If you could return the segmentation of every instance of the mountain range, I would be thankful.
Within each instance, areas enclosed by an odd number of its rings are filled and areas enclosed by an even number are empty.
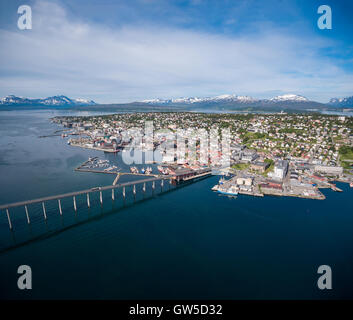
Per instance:
[[[80,99],[71,99],[67,97],[62,95],[49,97],[42,99],[34,99],[19,97],[12,95],[10,95],[0,99],[0,105],[4,105],[8,106],[12,105],[31,106],[39,105],[52,106],[75,106],[92,105],[97,104],[93,101],[79,98]]]
[[[239,109],[256,110],[254,109],[269,110],[318,110],[334,108],[353,108],[353,97],[337,99],[331,99],[329,103],[323,103],[312,101],[301,95],[289,94],[284,94],[268,99],[257,99],[249,96],[227,95],[223,95],[212,97],[203,98],[193,97],[170,99],[165,100],[161,99],[144,100],[140,102],[151,105],[177,106],[181,106],[181,105],[206,108],[210,107],[214,108]]]
[[[353,108],[353,96],[344,98],[333,98],[327,103],[323,103],[312,101],[301,95],[289,94],[280,95],[269,99],[258,99],[247,96],[233,95],[222,95],[202,98],[198,97],[190,97],[171,99],[156,99],[144,100],[136,102],[121,104],[96,104],[94,101],[85,99],[72,99],[62,95],[50,97],[42,99],[33,99],[18,97],[11,95],[4,98],[0,99],[0,105],[13,106],[19,105],[24,106],[76,106],[78,107],[93,106],[97,109],[107,107],[114,108],[134,106],[145,107],[179,107],[189,109],[206,109],[208,108],[224,110],[293,110],[297,111],[303,110],[307,111],[322,110],[324,109],[329,110],[333,108],[337,109],[344,108]]]
[[[329,105],[331,105],[337,107],[353,107],[353,96],[349,97],[341,98],[334,98],[330,100]]]

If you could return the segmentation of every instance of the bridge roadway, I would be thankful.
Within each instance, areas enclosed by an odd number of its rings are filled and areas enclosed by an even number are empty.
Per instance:
[[[51,196],[44,197],[31,200],[16,202],[8,204],[0,205],[0,210],[8,209],[14,207],[25,206],[36,203],[43,203],[47,201],[54,200],[58,200],[69,197],[74,197],[80,195],[109,190],[120,188],[151,182],[162,180],[167,180],[174,179],[178,181],[180,180],[187,181],[206,176],[211,174],[211,170],[201,170],[195,174],[178,174],[166,176],[157,176],[153,178],[137,180],[124,183],[115,184],[106,186],[98,187],[94,187],[89,189],[67,193]]]
[[[64,199],[62,198],[71,197],[84,194],[108,190],[130,186],[149,182],[172,179],[175,176],[158,176],[160,177],[139,180],[123,183],[118,184],[99,187],[95,187],[88,189],[74,192],[39,198],[35,199],[11,203],[10,204],[0,205],[0,210],[21,206],[53,200]]]

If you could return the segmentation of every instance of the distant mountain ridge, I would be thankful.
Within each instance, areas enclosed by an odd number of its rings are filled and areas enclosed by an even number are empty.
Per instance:
[[[353,96],[349,96],[351,97],[339,98],[333,98],[329,101],[329,105],[337,107],[353,107]]]
[[[218,102],[216,103],[223,102],[232,102],[250,104],[261,102],[281,102],[285,101],[294,102],[309,102],[309,100],[303,96],[291,94],[287,94],[279,96],[269,99],[258,99],[248,96],[239,96],[234,94],[232,95],[223,95],[212,97],[201,98],[197,97],[190,97],[184,98],[168,99],[164,100],[162,99],[158,99],[142,100],[141,103],[158,104],[186,104],[203,103]]]
[[[32,99],[11,95],[4,98],[0,99],[0,106],[60,106],[85,107],[87,106],[94,107],[97,111],[106,107],[110,108],[129,107],[167,108],[172,110],[175,108],[189,110],[201,109],[228,110],[270,111],[310,111],[330,110],[334,109],[353,108],[353,96],[344,98],[333,98],[327,103],[322,103],[310,100],[304,96],[293,94],[286,94],[267,99],[259,99],[248,96],[237,95],[233,94],[226,94],[210,97],[186,97],[170,99],[151,99],[127,103],[107,104],[98,104],[91,100],[83,99],[72,99],[62,95],[50,97],[42,99]]]
[[[30,105],[35,105],[58,106],[74,106],[93,105],[97,104],[93,100],[81,99],[83,98],[76,99],[72,99],[62,95],[49,97],[42,99],[34,99],[19,97],[12,95],[10,95],[0,99],[0,105],[8,105],[6,106],[17,105],[25,106]]]
[[[246,109],[277,110],[317,110],[327,108],[328,105],[310,100],[300,95],[288,94],[281,95],[268,99],[258,99],[247,96],[240,96],[232,94],[233,95],[221,95],[219,96],[202,98],[194,97],[171,99],[158,99],[144,100],[140,102],[150,105],[159,106],[191,106],[201,108],[216,108],[220,109],[224,108],[231,109]]]

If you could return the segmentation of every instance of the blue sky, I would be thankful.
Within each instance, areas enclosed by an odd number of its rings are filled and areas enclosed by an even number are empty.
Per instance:
[[[187,96],[210,96],[224,94],[248,95],[259,98],[267,98],[286,93],[300,94],[317,101],[327,102],[330,98],[353,95],[353,24],[351,17],[353,10],[353,1],[269,0],[176,0],[172,1],[152,0],[94,0],[28,1],[24,4],[31,5],[33,29],[21,31],[17,27],[17,7],[25,2],[14,0],[0,0],[0,96],[11,94],[32,97],[43,97],[60,94],[75,98],[84,97],[103,103],[135,101],[154,98],[173,98]],[[317,27],[318,7],[323,4],[330,5],[332,12],[332,30],[321,30]]]

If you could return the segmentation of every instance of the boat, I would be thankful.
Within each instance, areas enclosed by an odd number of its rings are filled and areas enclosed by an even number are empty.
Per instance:
[[[229,188],[225,190],[225,189],[218,188],[217,192],[221,193],[222,194],[233,196],[239,195],[238,194],[238,189],[234,186],[233,186],[229,187]]]
[[[133,166],[134,167],[130,167],[130,172],[135,174],[138,173],[138,169],[137,168]]]
[[[161,166],[158,166],[157,168],[159,172],[160,172],[165,175],[168,175],[169,173],[169,172],[168,168],[165,168]]]

